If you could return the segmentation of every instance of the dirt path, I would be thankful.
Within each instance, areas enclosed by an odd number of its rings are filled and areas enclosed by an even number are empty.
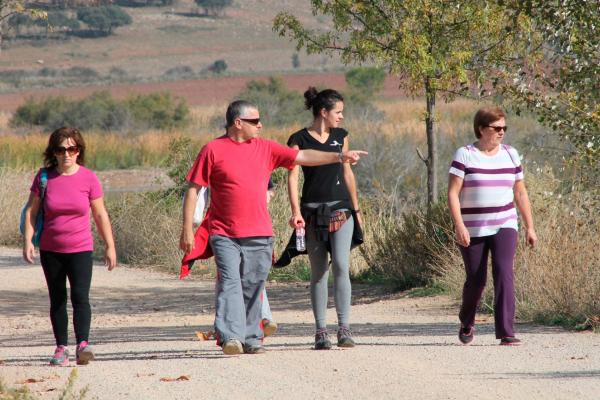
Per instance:
[[[271,301],[281,331],[266,341],[267,354],[225,357],[213,343],[195,340],[195,331],[210,329],[213,317],[213,283],[199,280],[178,281],[174,276],[120,267],[111,273],[99,266],[95,269],[92,292],[93,318],[92,339],[97,352],[97,361],[78,369],[77,389],[88,385],[88,398],[101,399],[359,399],[596,399],[600,398],[600,336],[520,323],[517,329],[525,344],[519,347],[500,347],[494,338],[491,320],[484,315],[479,323],[475,345],[468,347],[457,345],[456,305],[444,297],[410,299],[397,296],[381,296],[376,288],[355,287],[352,312],[353,330],[360,345],[353,349],[319,352],[311,350],[313,323],[306,284],[269,284]],[[19,250],[0,248],[0,377],[12,387],[29,378],[41,381],[27,385],[35,394],[44,399],[56,399],[72,368],[51,368],[46,365],[54,347],[47,314],[47,295],[40,265],[24,266]],[[188,381],[161,382],[161,378],[175,378],[188,375]],[[329,323],[335,324],[334,311],[329,311]]]

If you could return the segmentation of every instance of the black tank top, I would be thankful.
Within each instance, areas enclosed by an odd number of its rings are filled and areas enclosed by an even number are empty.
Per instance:
[[[319,166],[302,166],[304,178],[304,183],[302,189],[302,194],[301,203],[339,201],[337,200],[349,202],[350,198],[343,176],[343,165],[338,163]],[[297,145],[301,150],[306,149],[311,149],[329,152],[339,152],[343,145],[344,139],[348,133],[345,129],[339,128],[332,128],[328,139],[325,143],[321,143],[311,136],[305,127],[299,131],[291,135],[287,142],[288,146]]]

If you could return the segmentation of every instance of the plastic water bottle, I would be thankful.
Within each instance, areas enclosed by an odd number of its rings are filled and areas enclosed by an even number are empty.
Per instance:
[[[305,229],[301,227],[297,228],[296,229],[296,250],[299,251],[305,251],[306,249],[305,236]]]

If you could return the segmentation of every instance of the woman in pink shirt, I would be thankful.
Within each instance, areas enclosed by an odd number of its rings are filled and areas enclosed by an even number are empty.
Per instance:
[[[36,176],[32,184],[25,221],[25,229],[23,247],[23,258],[33,264],[34,248],[32,241],[36,217],[41,206],[44,213],[44,223],[40,240],[40,258],[49,290],[50,304],[50,317],[57,347],[49,364],[57,366],[69,366],[67,300],[66,279],[69,279],[76,341],[76,364],[84,365],[95,358],[88,340],[91,318],[91,308],[89,302],[89,295],[92,273],[92,260],[93,242],[90,219],[90,208],[101,238],[105,241],[105,262],[110,272],[116,265],[116,254],[110,221],[104,205],[102,189],[99,180],[92,171],[84,167],[85,157],[85,143],[78,129],[62,127],[56,130],[50,136],[48,145],[44,153],[44,165],[47,172],[47,185],[42,202],[40,194],[41,170]]]

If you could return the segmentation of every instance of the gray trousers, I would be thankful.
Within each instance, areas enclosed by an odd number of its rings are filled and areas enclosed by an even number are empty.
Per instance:
[[[351,286],[349,270],[349,262],[352,238],[354,227],[354,221],[351,216],[338,231],[329,234],[331,249],[332,268],[334,276],[333,284],[334,288],[334,298],[338,321],[338,325],[349,328],[349,322],[351,302]],[[314,228],[308,226],[306,233],[306,246],[311,268],[311,301],[317,330],[325,329],[328,298],[329,255],[326,246],[326,242],[317,241]]]
[[[215,327],[219,344],[231,339],[236,339],[247,345],[260,344],[264,336],[261,324],[262,293],[272,262],[273,237],[265,237],[231,238],[217,235],[210,235],[209,240],[215,259],[218,275],[216,306]]]

